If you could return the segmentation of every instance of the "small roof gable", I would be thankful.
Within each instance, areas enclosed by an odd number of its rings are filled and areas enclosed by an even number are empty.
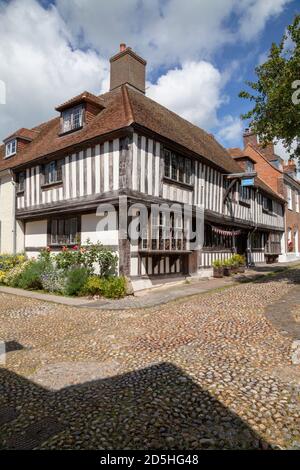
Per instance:
[[[86,102],[90,103],[99,107],[100,108],[104,108],[105,106],[104,101],[102,98],[95,95],[86,91],[74,97],[60,105],[55,108],[56,110],[60,112],[77,105]]]

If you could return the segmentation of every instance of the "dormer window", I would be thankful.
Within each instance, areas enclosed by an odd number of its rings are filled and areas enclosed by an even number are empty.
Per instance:
[[[5,150],[5,158],[11,157],[12,156],[16,154],[17,150],[17,140],[15,139],[12,140],[6,143]]]
[[[83,126],[83,106],[80,105],[66,110],[62,112],[62,130],[61,128],[62,133],[65,133],[79,129]]]
[[[253,172],[254,170],[254,163],[250,160],[246,160],[246,172]]]

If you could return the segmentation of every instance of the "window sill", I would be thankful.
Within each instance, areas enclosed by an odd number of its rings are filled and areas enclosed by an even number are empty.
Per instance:
[[[25,190],[24,189],[20,190],[22,189],[18,190],[17,189],[16,194],[19,196],[24,195]]]
[[[53,182],[49,183],[46,183],[41,185],[41,189],[45,189],[44,190],[54,187],[58,186],[62,186],[63,182],[64,181],[60,180],[58,181]]]
[[[249,205],[251,204],[245,201],[241,201],[240,199],[239,204],[240,205],[250,208],[251,205]]]
[[[189,190],[193,190],[193,185],[189,183],[186,183],[178,181],[168,177],[164,176],[163,179],[163,181],[167,183],[176,185]]]
[[[267,214],[268,215],[275,216],[277,215],[273,212],[266,209],[263,209],[263,213]]]
[[[18,153],[16,152],[13,153],[8,155],[5,155],[4,158],[5,160],[9,159],[13,157]]]
[[[62,132],[64,131],[59,132],[58,136],[60,137],[65,136],[80,130],[83,129],[83,125],[79,127],[77,127],[68,131]]]

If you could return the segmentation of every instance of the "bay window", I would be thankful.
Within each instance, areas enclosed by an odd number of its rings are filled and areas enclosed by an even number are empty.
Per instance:
[[[71,218],[52,219],[50,223],[50,241],[51,245],[71,245],[76,243],[78,227],[78,220],[76,216]]]

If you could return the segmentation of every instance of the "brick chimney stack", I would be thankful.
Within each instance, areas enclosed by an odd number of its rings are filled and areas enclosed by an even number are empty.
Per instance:
[[[145,94],[146,68],[146,61],[138,55],[129,47],[122,43],[120,45],[120,51],[110,59],[110,91],[126,83]]]
[[[245,147],[249,144],[257,148],[258,146],[258,141],[257,136],[251,129],[247,128],[246,128],[243,134],[243,139],[244,147]]]
[[[273,160],[277,157],[276,156],[274,148],[274,144],[272,143],[267,144],[265,147],[261,144],[259,142],[258,137],[251,129],[247,128],[246,128],[244,133],[243,136],[244,148],[246,148],[246,146],[250,144],[266,157],[269,160]]]

